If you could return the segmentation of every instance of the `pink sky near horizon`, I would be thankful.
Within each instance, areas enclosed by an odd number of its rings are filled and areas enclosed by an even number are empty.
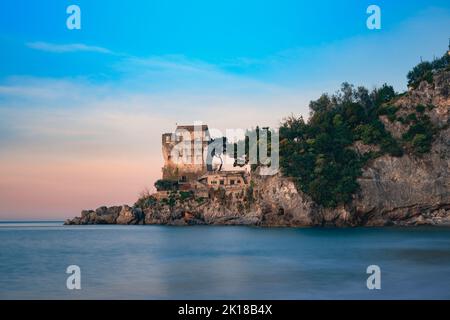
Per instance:
[[[137,199],[140,193],[146,188],[154,190],[153,183],[160,175],[162,160],[152,159],[150,155],[136,159],[112,159],[92,160],[76,163],[72,161],[63,161],[59,163],[15,164],[3,165],[0,171],[2,178],[0,182],[0,216],[1,220],[46,219],[64,219],[78,215],[82,209],[94,209],[104,205],[108,206],[125,204],[132,205]]]

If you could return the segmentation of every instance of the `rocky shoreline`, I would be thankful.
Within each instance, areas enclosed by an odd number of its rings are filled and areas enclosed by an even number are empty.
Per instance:
[[[149,196],[143,205],[127,206],[101,207],[95,210],[83,210],[80,216],[66,221],[67,225],[101,224],[192,225],[206,224],[224,225],[285,226],[291,227],[304,226],[335,226],[339,227],[370,226],[402,226],[433,225],[446,226],[450,225],[450,131],[449,124],[450,102],[450,70],[434,76],[433,83],[423,82],[415,89],[396,99],[394,106],[398,108],[400,115],[412,114],[418,105],[434,106],[424,112],[439,130],[434,139],[431,151],[419,157],[409,152],[400,157],[384,155],[374,159],[367,164],[358,180],[361,189],[354,195],[350,204],[333,208],[325,208],[318,205],[308,196],[298,190],[292,180],[281,175],[269,176],[252,175],[252,186],[242,195],[228,195],[212,191],[207,198],[184,197],[175,191],[171,196],[173,201],[161,201]],[[379,118],[394,137],[401,137],[407,126],[399,121],[393,121],[384,115]],[[353,146],[359,152],[372,148],[359,142]]]

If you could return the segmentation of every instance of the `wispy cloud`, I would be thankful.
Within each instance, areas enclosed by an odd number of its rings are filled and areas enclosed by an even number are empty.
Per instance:
[[[91,52],[107,54],[111,54],[114,53],[110,50],[102,47],[97,46],[93,46],[80,43],[66,44],[59,44],[44,42],[29,42],[25,44],[30,48],[37,50],[48,52],[57,53],[82,52]]]

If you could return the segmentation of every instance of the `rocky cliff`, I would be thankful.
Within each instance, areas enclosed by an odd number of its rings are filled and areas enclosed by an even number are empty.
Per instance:
[[[436,129],[431,149],[427,154],[417,155],[409,151],[400,157],[385,155],[373,159],[364,167],[362,176],[358,179],[360,188],[349,204],[335,208],[324,208],[313,202],[310,197],[299,191],[291,179],[278,175],[269,177],[253,175],[250,187],[240,194],[228,194],[217,192],[211,192],[208,198],[197,199],[193,197],[183,198],[175,195],[173,202],[151,201],[140,207],[123,206],[107,208],[102,207],[94,211],[83,211],[81,216],[67,221],[66,224],[156,224],[179,225],[209,224],[232,225],[283,226],[371,226],[432,224],[433,225],[450,225],[450,132],[449,123],[450,101],[450,71],[445,71],[434,75],[432,83],[424,81],[416,88],[397,98],[392,103],[398,110],[396,119],[380,116],[385,127],[394,137],[401,138],[411,125],[399,120],[414,113],[426,114]],[[358,142],[353,147],[359,152],[364,152],[372,147]],[[418,110],[418,106],[428,106],[423,110]]]

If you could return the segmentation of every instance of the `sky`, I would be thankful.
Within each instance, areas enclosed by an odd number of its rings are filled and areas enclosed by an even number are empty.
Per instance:
[[[161,177],[161,133],[174,131],[176,124],[188,124],[199,121],[219,130],[278,125],[289,114],[308,116],[308,103],[324,92],[335,92],[344,81],[370,88],[389,82],[399,92],[406,90],[406,73],[421,60],[440,56],[447,50],[450,33],[450,2],[437,0],[419,1],[357,1],[219,0],[215,1],[147,0],[124,1],[114,0],[5,0],[0,2],[0,220],[65,219],[78,214],[83,209],[94,209],[102,205],[132,204],[145,188],[152,190],[154,181]],[[366,8],[373,3],[381,8],[381,30],[368,30]],[[77,4],[81,10],[81,30],[68,30],[66,7]]]

